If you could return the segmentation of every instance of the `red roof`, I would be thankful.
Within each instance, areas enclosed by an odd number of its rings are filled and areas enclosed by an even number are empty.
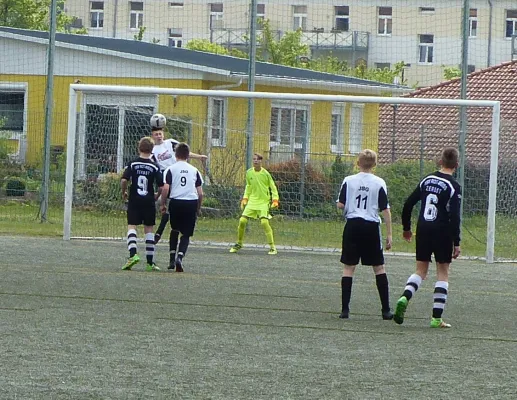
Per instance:
[[[379,142],[379,163],[388,163],[395,159],[419,159],[422,143],[424,159],[434,160],[445,146],[457,146],[459,133],[459,107],[423,106],[400,105],[395,108],[390,105],[383,105],[380,109]],[[501,127],[499,147],[500,157],[515,157],[517,153],[517,60],[469,74],[467,82],[467,98],[473,100],[497,100],[501,102]],[[466,149],[467,163],[487,163],[490,159],[490,151],[492,112],[490,108],[468,107],[467,112],[468,119]],[[456,99],[460,99],[460,79],[458,78],[416,91],[404,97]]]

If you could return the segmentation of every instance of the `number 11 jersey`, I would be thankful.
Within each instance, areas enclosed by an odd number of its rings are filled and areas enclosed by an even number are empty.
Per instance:
[[[139,157],[128,163],[121,178],[130,181],[129,202],[148,202],[154,204],[154,184],[156,183],[158,187],[163,186],[162,174],[159,168],[151,159]]]
[[[346,219],[359,218],[368,221],[380,223],[379,212],[389,208],[386,183],[383,179],[371,173],[360,172],[354,175],[348,176],[343,180],[338,200],[345,205],[344,211],[344,215]]]

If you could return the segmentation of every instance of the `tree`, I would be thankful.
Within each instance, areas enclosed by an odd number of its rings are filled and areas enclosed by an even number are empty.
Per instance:
[[[368,68],[366,64],[362,63],[355,67],[349,66],[347,62],[339,59],[331,54],[329,56],[310,59],[310,49],[308,45],[303,43],[303,33],[301,29],[284,33],[279,39],[272,29],[268,20],[261,21],[262,27],[261,33],[257,39],[259,50],[257,54],[257,60],[293,67],[304,68],[316,71],[354,77],[386,83],[393,83],[397,77],[401,84],[405,84],[407,80],[402,80],[402,73],[405,65],[403,61],[395,64],[393,69]],[[188,49],[244,58],[248,57],[247,53],[236,49],[228,49],[223,46],[204,39],[191,40],[187,45]],[[245,36],[243,39],[250,40]]]
[[[462,74],[461,71],[461,69],[457,67],[447,67],[443,65],[442,65],[444,77],[447,80],[451,80],[456,78],[460,78]]]
[[[5,26],[23,29],[27,29],[49,31],[50,15],[49,16],[51,0],[0,0],[0,25]],[[65,0],[58,0],[57,5],[57,18],[56,31],[63,32],[85,33],[85,29],[79,30],[74,30],[70,28],[76,17],[66,15],[63,10]]]

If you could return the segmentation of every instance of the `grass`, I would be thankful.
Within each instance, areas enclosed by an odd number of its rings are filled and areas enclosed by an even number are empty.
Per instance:
[[[336,254],[282,252],[276,257],[267,256],[265,252],[244,249],[240,254],[229,254],[226,249],[192,247],[185,258],[185,273],[146,273],[142,262],[131,272],[119,270],[127,255],[124,243],[87,241],[64,242],[59,239],[0,236],[0,248],[8,249],[0,264],[0,317],[0,398],[11,399],[247,399],[403,399],[407,398],[514,399],[516,390],[515,355],[517,322],[512,317],[517,306],[514,283],[517,279],[517,268],[508,264],[497,264],[488,269],[481,261],[455,261],[451,272],[450,297],[444,316],[454,327],[449,330],[433,330],[428,327],[432,303],[433,273],[411,301],[403,326],[381,320],[379,300],[370,268],[358,268],[354,280],[350,321],[339,320],[341,268]],[[392,305],[415,266],[410,258],[387,257]],[[156,258],[159,265],[166,264],[167,248],[160,244]]]
[[[293,220],[277,216],[272,221],[276,244],[287,246],[340,248],[343,222],[339,220]],[[63,211],[58,207],[51,208],[49,212],[49,223],[40,223],[37,219],[38,207],[16,200],[0,205],[0,229],[4,232],[9,232],[14,235],[61,237],[63,230]],[[72,236],[91,237],[124,237],[126,233],[125,211],[113,212],[107,216],[95,211],[74,211],[72,229]],[[200,241],[233,243],[236,239],[237,218],[207,218],[201,217],[198,222],[194,239]],[[477,216],[465,218],[462,236],[462,255],[474,257],[484,257],[486,252],[486,217]],[[500,258],[517,259],[517,249],[514,245],[517,228],[517,220],[498,216],[495,255]],[[400,223],[395,222],[393,251],[414,253],[414,243],[406,243],[401,236],[402,231]],[[264,244],[264,235],[258,223],[250,220],[249,229],[245,239],[246,243]]]

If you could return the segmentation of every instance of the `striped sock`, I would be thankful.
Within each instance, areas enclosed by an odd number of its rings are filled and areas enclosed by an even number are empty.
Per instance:
[[[151,231],[151,233],[146,233],[145,236],[146,256],[147,261],[148,265],[153,263],[155,247],[154,240],[154,235]]]
[[[137,237],[137,231],[133,229],[129,229],[127,235],[127,244],[129,252],[130,257],[133,257],[137,252],[137,245],[136,241]]]
[[[418,289],[422,282],[422,278],[418,275],[416,274],[412,274],[408,279],[404,291],[403,296],[410,300],[414,294]]]
[[[433,297],[433,301],[434,301],[433,305],[432,318],[441,318],[444,310],[447,299],[448,291],[448,282],[444,281],[436,281]]]

